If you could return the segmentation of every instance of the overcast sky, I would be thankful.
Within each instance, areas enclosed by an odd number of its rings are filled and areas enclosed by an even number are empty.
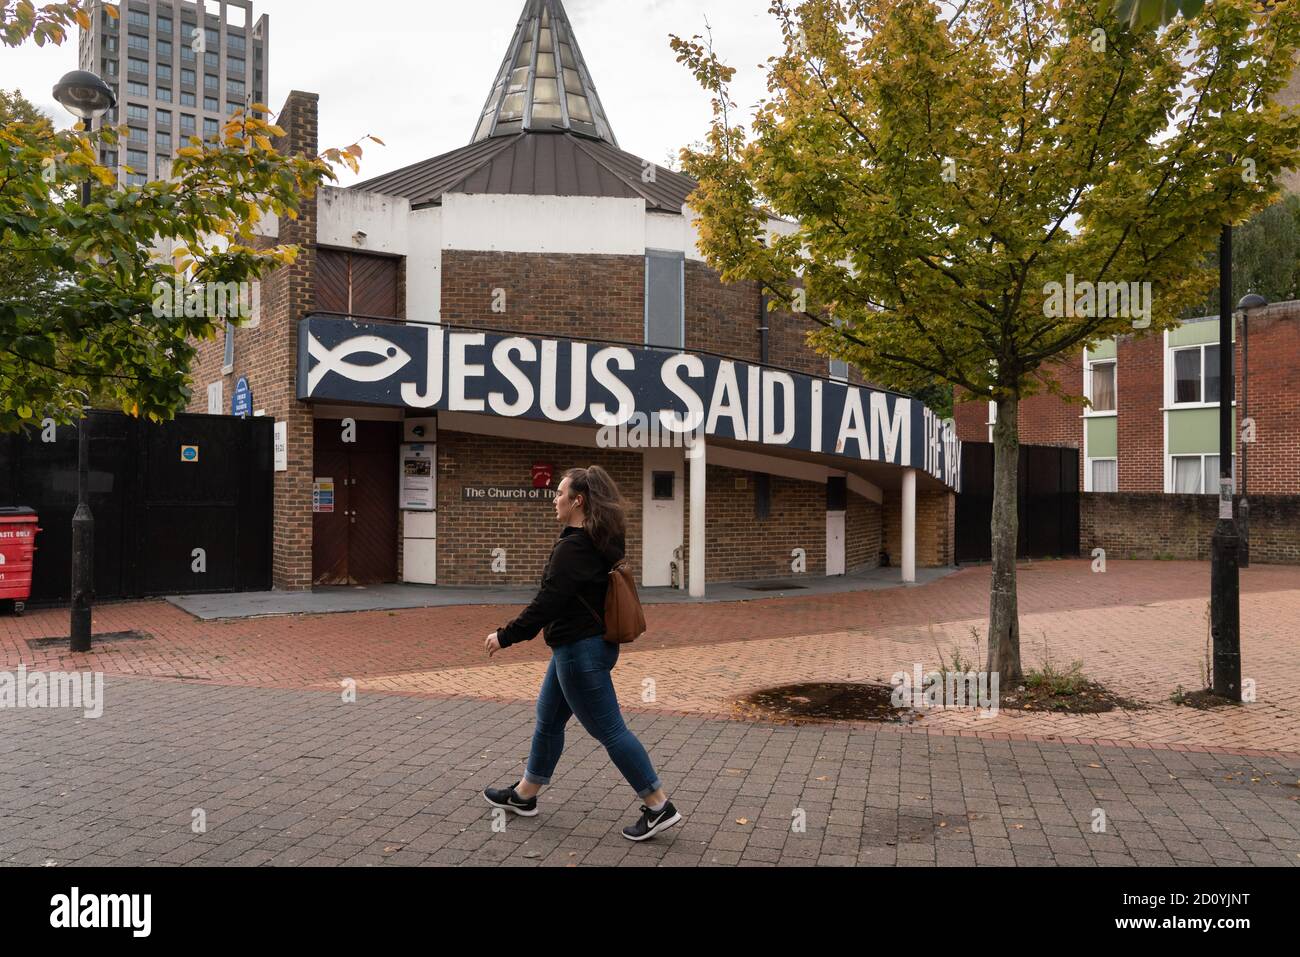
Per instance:
[[[291,88],[320,94],[320,146],[344,146],[367,134],[378,135],[387,145],[367,148],[361,172],[364,179],[468,144],[525,0],[263,0],[254,11],[270,15],[270,106],[277,111]],[[745,108],[764,94],[763,74],[758,65],[777,52],[781,35],[768,11],[768,0],[565,0],[565,8],[621,148],[657,163],[704,136],[710,117],[709,98],[671,52],[667,36],[703,33],[707,16],[719,54],[738,71],[733,97]],[[0,86],[18,89],[65,127],[72,119],[52,98],[51,89],[64,72],[77,68],[76,36],[61,46],[0,48]],[[356,181],[345,171],[342,183]]]

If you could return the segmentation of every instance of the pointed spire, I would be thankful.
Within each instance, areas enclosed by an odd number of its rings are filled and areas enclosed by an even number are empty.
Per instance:
[[[521,17],[472,140],[476,143],[490,137],[512,135],[523,131],[542,132],[574,132],[618,146],[560,0],[526,0]]]

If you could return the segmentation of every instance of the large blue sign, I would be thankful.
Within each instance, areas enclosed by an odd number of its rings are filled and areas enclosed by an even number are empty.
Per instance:
[[[916,468],[960,490],[960,449],[951,420],[939,420],[924,404],[910,397],[720,357],[656,349],[639,349],[562,339],[540,339],[434,326],[389,325],[334,318],[307,318],[299,326],[298,399],[463,412],[599,427],[619,432],[612,446],[666,445],[665,437],[695,434]]]

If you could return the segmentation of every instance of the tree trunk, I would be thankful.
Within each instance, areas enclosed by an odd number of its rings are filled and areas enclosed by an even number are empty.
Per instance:
[[[1001,687],[1011,688],[1022,679],[1019,638],[1016,572],[1018,529],[1018,398],[998,400],[993,434],[994,454],[994,484],[991,526],[992,538],[992,564],[987,671],[998,674]]]

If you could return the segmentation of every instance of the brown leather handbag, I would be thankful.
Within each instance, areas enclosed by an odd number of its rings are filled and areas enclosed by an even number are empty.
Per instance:
[[[646,622],[638,594],[632,569],[626,559],[621,559],[612,566],[608,576],[608,583],[603,623],[605,628],[604,639],[616,644],[629,644],[646,631]],[[599,616],[579,594],[579,599],[599,621]]]

